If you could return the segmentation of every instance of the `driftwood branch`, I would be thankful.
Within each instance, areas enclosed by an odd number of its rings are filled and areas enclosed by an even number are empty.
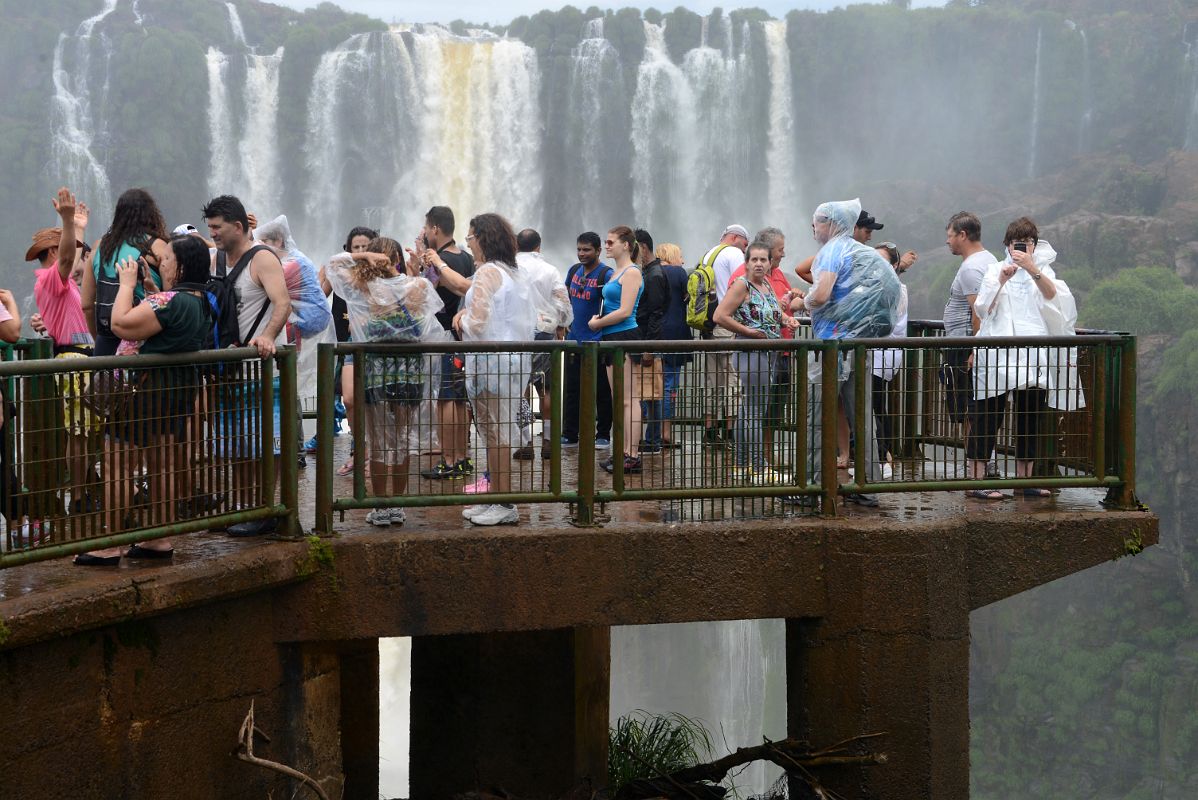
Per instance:
[[[714,790],[722,794],[724,789],[712,785],[724,780],[732,770],[757,761],[769,761],[784,769],[788,774],[806,783],[809,791],[816,797],[826,800],[832,797],[811,771],[824,767],[869,766],[886,763],[887,755],[870,751],[867,746],[869,740],[885,735],[881,733],[871,733],[845,740],[821,749],[813,749],[807,741],[788,739],[775,742],[767,739],[759,746],[739,748],[734,752],[713,761],[678,770],[650,781],[635,781],[623,787],[616,795],[616,800],[632,800],[636,798],[661,797],[689,800],[712,797]]]
[[[238,738],[238,744],[233,753],[238,759],[257,766],[280,773],[298,781],[312,790],[320,800],[330,800],[329,796],[317,782],[305,774],[284,764],[254,756],[253,751],[253,740],[255,735],[261,736],[269,743],[269,738],[254,725],[254,706],[252,701],[247,715],[241,726]]]

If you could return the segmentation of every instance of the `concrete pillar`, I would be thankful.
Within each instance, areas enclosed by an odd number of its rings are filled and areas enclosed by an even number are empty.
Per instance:
[[[610,629],[603,627],[508,633],[415,637],[412,646],[411,793],[412,800],[441,800],[463,791],[499,787],[513,794],[527,796],[559,796],[581,780],[593,777],[599,786],[606,772],[610,670]]]
[[[376,800],[379,796],[379,737],[380,725],[379,696],[379,646],[377,638],[344,643],[340,647],[340,704],[341,760],[345,777],[344,800]]]
[[[850,768],[822,768],[816,773],[830,790],[847,800],[939,798],[958,800],[969,795],[969,718],[968,714],[969,610],[963,540],[947,541],[934,549],[879,546],[864,538],[836,543],[841,552],[828,560],[828,614],[819,620],[787,620],[788,735],[809,740],[816,749],[865,733],[886,733],[872,744],[889,758],[885,764]]]
[[[286,704],[286,727],[272,749],[278,751],[285,749],[286,763],[317,781],[330,796],[341,796],[343,782],[340,729],[341,697],[340,662],[333,643],[305,643],[280,646]],[[270,758],[277,758],[257,749],[255,754]]]

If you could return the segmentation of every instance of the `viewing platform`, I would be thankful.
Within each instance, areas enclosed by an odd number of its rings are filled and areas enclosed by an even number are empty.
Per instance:
[[[242,539],[215,532],[184,532],[241,517],[223,507],[191,520],[176,518],[154,504],[152,472],[145,473],[151,495],[122,541],[170,534],[176,553],[169,562],[124,559],[116,568],[83,569],[60,557],[0,569],[0,650],[8,667],[0,681],[10,711],[1,719],[0,796],[255,797],[293,793],[300,784],[229,756],[250,701],[264,733],[254,753],[304,771],[333,796],[378,798],[378,637],[412,636],[411,797],[430,799],[499,786],[519,797],[559,797],[580,781],[605,779],[611,626],[740,619],[786,619],[787,733],[821,745],[876,732],[885,764],[821,769],[822,784],[846,798],[963,798],[969,793],[969,611],[1157,543],[1157,519],[1134,503],[1134,404],[1134,339],[1101,335],[1082,348],[1085,410],[1055,412],[1033,478],[1015,479],[1010,440],[998,439],[994,477],[970,482],[960,446],[961,425],[946,418],[935,341],[895,340],[910,356],[895,385],[899,447],[890,477],[861,481],[835,465],[835,437],[824,437],[818,477],[808,469],[805,402],[825,385],[799,369],[773,442],[775,474],[738,471],[735,450],[702,443],[705,394],[694,358],[680,394],[674,448],[643,456],[640,474],[608,474],[596,465],[606,455],[583,430],[577,449],[551,445],[550,459],[539,458],[541,425],[560,438],[560,403],[532,427],[537,458],[513,463],[511,482],[520,524],[485,529],[462,519],[465,482],[419,478],[438,458],[431,452],[412,457],[406,495],[371,499],[364,460],[345,478],[331,471],[347,457],[351,436],[331,437],[331,348],[321,354],[318,454],[299,470],[294,354],[285,350],[273,364],[236,351],[222,357],[251,365],[258,394],[242,392],[247,409],[283,398],[278,430],[270,413],[230,434],[206,417],[203,441],[184,463],[194,497],[213,493],[241,458],[261,469],[245,506],[282,520],[278,535]],[[41,380],[32,361],[7,365],[21,410],[8,440],[54,464],[55,446],[28,434],[55,418],[46,408],[63,382]],[[57,556],[114,540],[85,535],[103,511],[53,519],[48,540],[22,550],[9,535],[5,556]],[[1053,495],[987,502],[965,497],[971,486],[1051,486]],[[48,516],[50,490],[25,458],[22,502]],[[261,489],[274,483],[274,461],[236,444],[237,436],[280,445],[278,496]],[[405,525],[377,528],[364,520],[375,505],[406,507]],[[876,508],[844,503],[846,495],[864,490],[877,494]],[[785,344],[795,364],[819,343]],[[362,418],[354,427],[358,454],[369,447]],[[858,446],[853,473],[873,474]],[[624,448],[615,414],[613,452]]]

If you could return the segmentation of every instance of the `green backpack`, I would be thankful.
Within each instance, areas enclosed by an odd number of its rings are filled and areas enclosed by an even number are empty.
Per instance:
[[[689,326],[703,333],[710,333],[714,328],[713,316],[718,304],[715,286],[714,262],[719,255],[728,245],[722,244],[711,251],[710,255],[699,263],[688,277],[686,303],[686,321]]]

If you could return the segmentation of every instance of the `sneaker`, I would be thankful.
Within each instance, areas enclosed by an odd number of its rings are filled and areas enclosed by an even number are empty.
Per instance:
[[[474,482],[465,486],[462,491],[467,494],[476,494],[489,492],[489,477],[485,474]]]
[[[535,455],[534,449],[530,444],[517,449],[513,452],[512,457],[518,460],[530,460],[534,459]]]
[[[806,509],[819,509],[821,504],[820,497],[813,495],[787,495],[780,498],[784,504],[795,506]]]
[[[626,455],[624,459],[624,465],[623,470],[625,474],[638,474],[642,473],[642,459],[639,457],[633,457]]]
[[[747,485],[752,483],[754,474],[752,469],[746,466],[734,466],[731,473],[733,480],[736,485]]]
[[[574,448],[578,446],[578,439],[571,439],[563,435],[560,439],[560,443],[563,448]]]
[[[303,452],[307,454],[315,454],[317,451],[317,436],[315,435],[303,444]]]
[[[606,471],[610,473],[614,472],[614,459],[610,457],[599,462],[599,466]]]
[[[859,494],[849,494],[845,496],[845,502],[872,508],[879,506],[879,502],[875,495]]]
[[[786,482],[786,475],[778,471],[771,467],[762,467],[755,471],[755,482],[761,485],[776,485]]]
[[[454,462],[456,463],[452,466],[455,474],[451,477],[458,478],[462,478],[474,474],[474,466],[471,458],[467,457]]]
[[[662,452],[662,445],[659,443],[642,443],[639,451],[643,454],[657,454]]]
[[[489,508],[491,506],[484,504],[476,504],[465,506],[462,511],[462,517],[467,520],[471,520],[476,515]]]
[[[433,467],[421,471],[421,476],[428,479],[446,479],[456,477],[455,468],[450,466],[443,459]]]
[[[506,506],[498,504],[492,504],[469,518],[474,525],[487,526],[517,524],[519,520],[517,509],[513,506]]]
[[[893,466],[889,463],[885,463],[882,467],[881,474],[883,480],[892,480],[894,475]]]
[[[380,527],[385,527],[397,522],[401,524],[404,522],[403,509],[377,508],[366,514],[366,520],[369,524]],[[399,517],[397,521],[396,517],[397,513]]]
[[[596,438],[595,443],[595,449],[609,449],[611,445],[610,439],[606,438]]]

